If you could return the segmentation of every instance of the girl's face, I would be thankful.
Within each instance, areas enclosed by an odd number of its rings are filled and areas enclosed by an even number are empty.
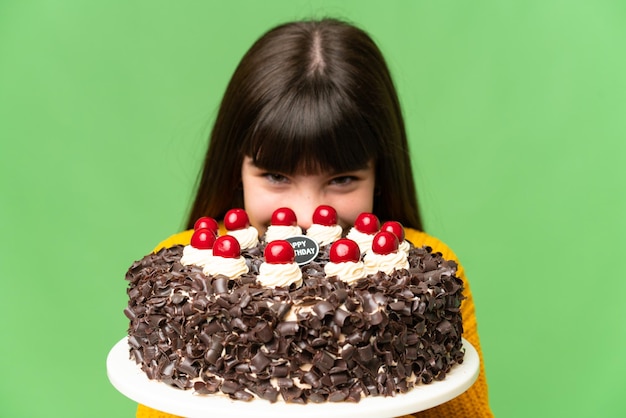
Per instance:
[[[373,206],[375,179],[375,174],[373,161],[364,169],[341,173],[323,172],[311,175],[298,174],[288,175],[269,171],[256,166],[250,157],[244,157],[242,168],[242,178],[244,202],[244,207],[250,220],[251,225],[259,229],[259,234],[263,234],[270,224],[273,211],[281,207],[288,207],[295,211],[299,226],[304,230],[309,228],[314,211],[320,205],[330,205],[337,211],[338,223],[345,228],[353,225],[358,215],[363,212],[372,212]]]

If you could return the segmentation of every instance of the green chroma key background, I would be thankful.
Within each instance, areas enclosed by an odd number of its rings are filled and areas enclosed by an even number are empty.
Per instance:
[[[436,1],[130,1],[86,2],[82,1],[0,0],[0,265],[2,330],[0,396],[0,415],[10,417],[131,417],[137,407],[108,384],[104,362],[109,349],[126,334],[127,321],[122,312],[126,302],[124,274],[129,265],[183,225],[209,131],[226,84],[242,54],[261,33],[282,21],[329,15],[347,19],[369,30],[387,57],[402,100],[427,230],[451,245],[465,266],[475,297],[493,409],[498,417],[614,417],[626,412],[626,332],[624,259],[626,251],[626,117],[626,8],[620,0]]]

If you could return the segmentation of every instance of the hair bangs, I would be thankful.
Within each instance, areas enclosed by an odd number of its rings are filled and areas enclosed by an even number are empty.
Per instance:
[[[325,171],[339,173],[362,169],[378,155],[380,138],[360,113],[352,110],[355,106],[330,95],[322,98],[317,95],[302,95],[300,91],[297,95],[287,96],[270,106],[265,106],[266,111],[260,113],[244,145],[244,153],[252,159],[255,165],[270,170],[286,174],[314,174]],[[290,101],[289,97],[298,98]]]

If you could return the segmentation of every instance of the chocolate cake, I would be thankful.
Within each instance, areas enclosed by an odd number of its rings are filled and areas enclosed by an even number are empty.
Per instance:
[[[391,396],[409,391],[413,386],[443,379],[452,366],[463,361],[461,304],[463,283],[456,276],[456,264],[427,248],[410,248],[407,252],[408,268],[399,268],[387,273],[380,271],[351,282],[342,281],[336,276],[327,277],[323,268],[329,262],[330,245],[322,246],[314,260],[299,267],[303,276],[299,285],[269,287],[261,285],[256,278],[264,261],[265,242],[261,241],[256,247],[240,250],[249,271],[236,278],[206,274],[201,266],[181,264],[184,246],[165,248],[134,263],[127,272],[129,302],[124,314],[130,319],[129,336],[130,354],[150,379],[155,379],[183,390],[192,390],[201,395],[225,394],[234,399],[246,401],[256,398],[297,403],[337,401],[358,402],[363,396]]]

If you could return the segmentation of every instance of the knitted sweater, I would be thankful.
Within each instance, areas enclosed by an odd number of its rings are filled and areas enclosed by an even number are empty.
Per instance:
[[[462,303],[461,309],[464,329],[463,336],[477,351],[480,358],[480,371],[476,382],[465,392],[459,396],[443,404],[421,412],[405,416],[400,418],[417,417],[415,418],[447,417],[482,418],[493,417],[488,401],[488,393],[483,359],[479,339],[473,297],[463,268],[456,256],[446,245],[439,240],[421,231],[405,228],[405,238],[417,247],[428,246],[432,248],[433,252],[440,252],[445,259],[453,260],[458,263],[457,276],[464,282],[466,299]],[[159,244],[154,251],[179,244],[186,245],[190,242],[193,231],[189,230],[172,236]],[[176,418],[176,416],[155,410],[143,405],[138,405],[136,418]],[[220,233],[226,233],[223,229]]]

